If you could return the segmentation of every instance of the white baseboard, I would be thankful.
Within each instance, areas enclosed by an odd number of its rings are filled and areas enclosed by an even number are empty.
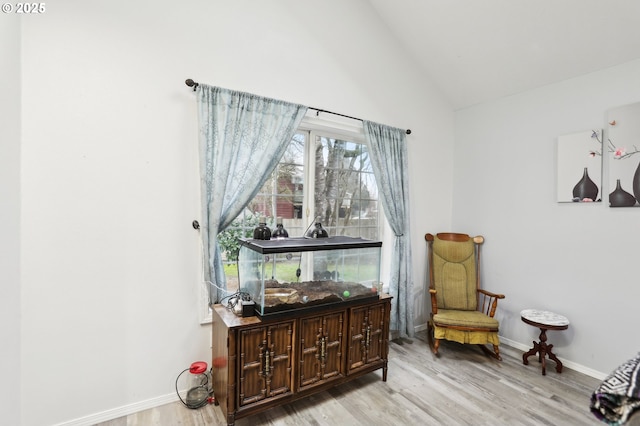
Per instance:
[[[426,324],[421,324],[414,327],[414,331],[417,332],[418,332],[422,331],[427,330],[427,324],[425,323]]]
[[[604,380],[608,375],[608,374],[597,371],[577,363],[568,360],[562,359],[563,365],[571,369],[586,375],[600,380]],[[500,340],[502,344],[521,350],[524,352],[528,351],[530,349],[529,345],[514,341],[510,339],[500,336]],[[414,327],[415,332],[423,331],[427,329],[427,323],[421,324]]]
[[[156,407],[177,401],[178,397],[176,393],[166,395],[131,404],[105,411],[97,413],[84,417],[57,424],[53,426],[91,426],[97,423],[104,422]]]
[[[571,360],[562,359],[562,364],[568,368],[589,376],[600,380],[604,380],[608,375],[608,374],[597,371],[580,364],[570,361]],[[504,344],[511,347],[521,350],[525,352],[532,348],[530,345],[520,343],[504,337],[500,335],[500,341]]]

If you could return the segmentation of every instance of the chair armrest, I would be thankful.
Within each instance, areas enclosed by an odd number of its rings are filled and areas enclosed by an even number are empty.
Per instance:
[[[433,314],[437,314],[437,307],[436,290],[431,288],[430,287],[429,291],[431,298],[432,315]]]
[[[498,300],[506,297],[502,294],[493,293],[483,289],[477,289],[478,297],[480,311],[492,318],[494,317],[497,308]]]
[[[498,299],[503,299],[506,297],[502,294],[493,293],[483,289],[477,289],[478,292],[486,295],[490,297],[494,297]]]

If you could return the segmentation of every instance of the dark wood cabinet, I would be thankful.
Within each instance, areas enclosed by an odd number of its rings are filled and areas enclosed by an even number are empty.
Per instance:
[[[349,354],[347,374],[351,374],[360,369],[365,369],[382,361],[386,362],[388,339],[388,331],[389,313],[386,306],[381,304],[374,304],[351,309],[350,315],[349,342]],[[386,367],[383,370],[383,380],[386,380]]]
[[[300,319],[299,360],[299,389],[302,390],[344,377],[345,373],[345,345],[347,320],[346,315],[346,310],[341,310],[323,315]]]
[[[293,391],[292,360],[292,349],[294,325],[293,320],[280,323],[239,330],[239,377],[238,386],[240,407],[279,396],[289,394]]]
[[[275,318],[239,317],[219,304],[213,307],[213,346],[212,351],[213,383],[215,398],[227,419],[228,425],[233,425],[236,419],[248,416],[311,394],[322,391],[378,369],[382,369],[382,378],[386,382],[389,332],[390,296],[381,294],[379,299],[362,301],[347,306],[335,305],[313,310],[313,312],[299,311]]]

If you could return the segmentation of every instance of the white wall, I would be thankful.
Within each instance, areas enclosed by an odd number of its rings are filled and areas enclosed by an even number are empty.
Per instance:
[[[209,326],[199,325],[200,257],[198,235],[189,224],[199,216],[195,96],[184,84],[185,78],[313,106],[414,130],[409,139],[415,284],[423,298],[425,232],[448,228],[451,222],[453,112],[393,41],[365,0],[316,2],[304,0],[250,1],[129,2],[125,0],[64,1],[48,5],[46,15],[22,20],[22,100],[23,106],[21,207],[22,279],[22,424],[87,424],[174,399],[174,377],[192,361],[209,358]],[[33,409],[34,388],[46,392]],[[427,167],[428,159],[437,159],[437,165]]]
[[[640,229],[639,208],[609,208],[605,198],[605,202],[592,204],[556,203],[556,143],[559,135],[594,129],[606,129],[605,114],[607,109],[640,101],[640,60],[626,64],[460,111],[456,115],[453,223],[455,230],[485,235],[483,278],[488,289],[505,293],[506,298],[500,305],[501,334],[511,341],[525,345],[536,339],[540,331],[522,323],[519,313],[524,308],[541,308],[564,314],[572,323],[567,331],[547,333],[559,358],[605,374],[638,352],[637,307],[640,296],[637,275]]]
[[[20,134],[20,21],[18,16],[3,14],[0,18],[0,111],[0,278],[0,346],[0,376],[2,380],[0,387],[0,416],[5,424],[20,425],[20,328],[21,324],[20,311]]]

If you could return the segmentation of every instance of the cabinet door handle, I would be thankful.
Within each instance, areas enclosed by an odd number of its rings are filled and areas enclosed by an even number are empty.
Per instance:
[[[321,359],[324,363],[324,360],[326,356],[326,337],[322,337],[321,340]]]
[[[371,328],[370,326],[367,326],[366,333],[366,341],[365,346],[368,348],[370,346]]]
[[[265,376],[268,376],[270,373],[270,353],[268,349],[266,349],[265,352]]]

